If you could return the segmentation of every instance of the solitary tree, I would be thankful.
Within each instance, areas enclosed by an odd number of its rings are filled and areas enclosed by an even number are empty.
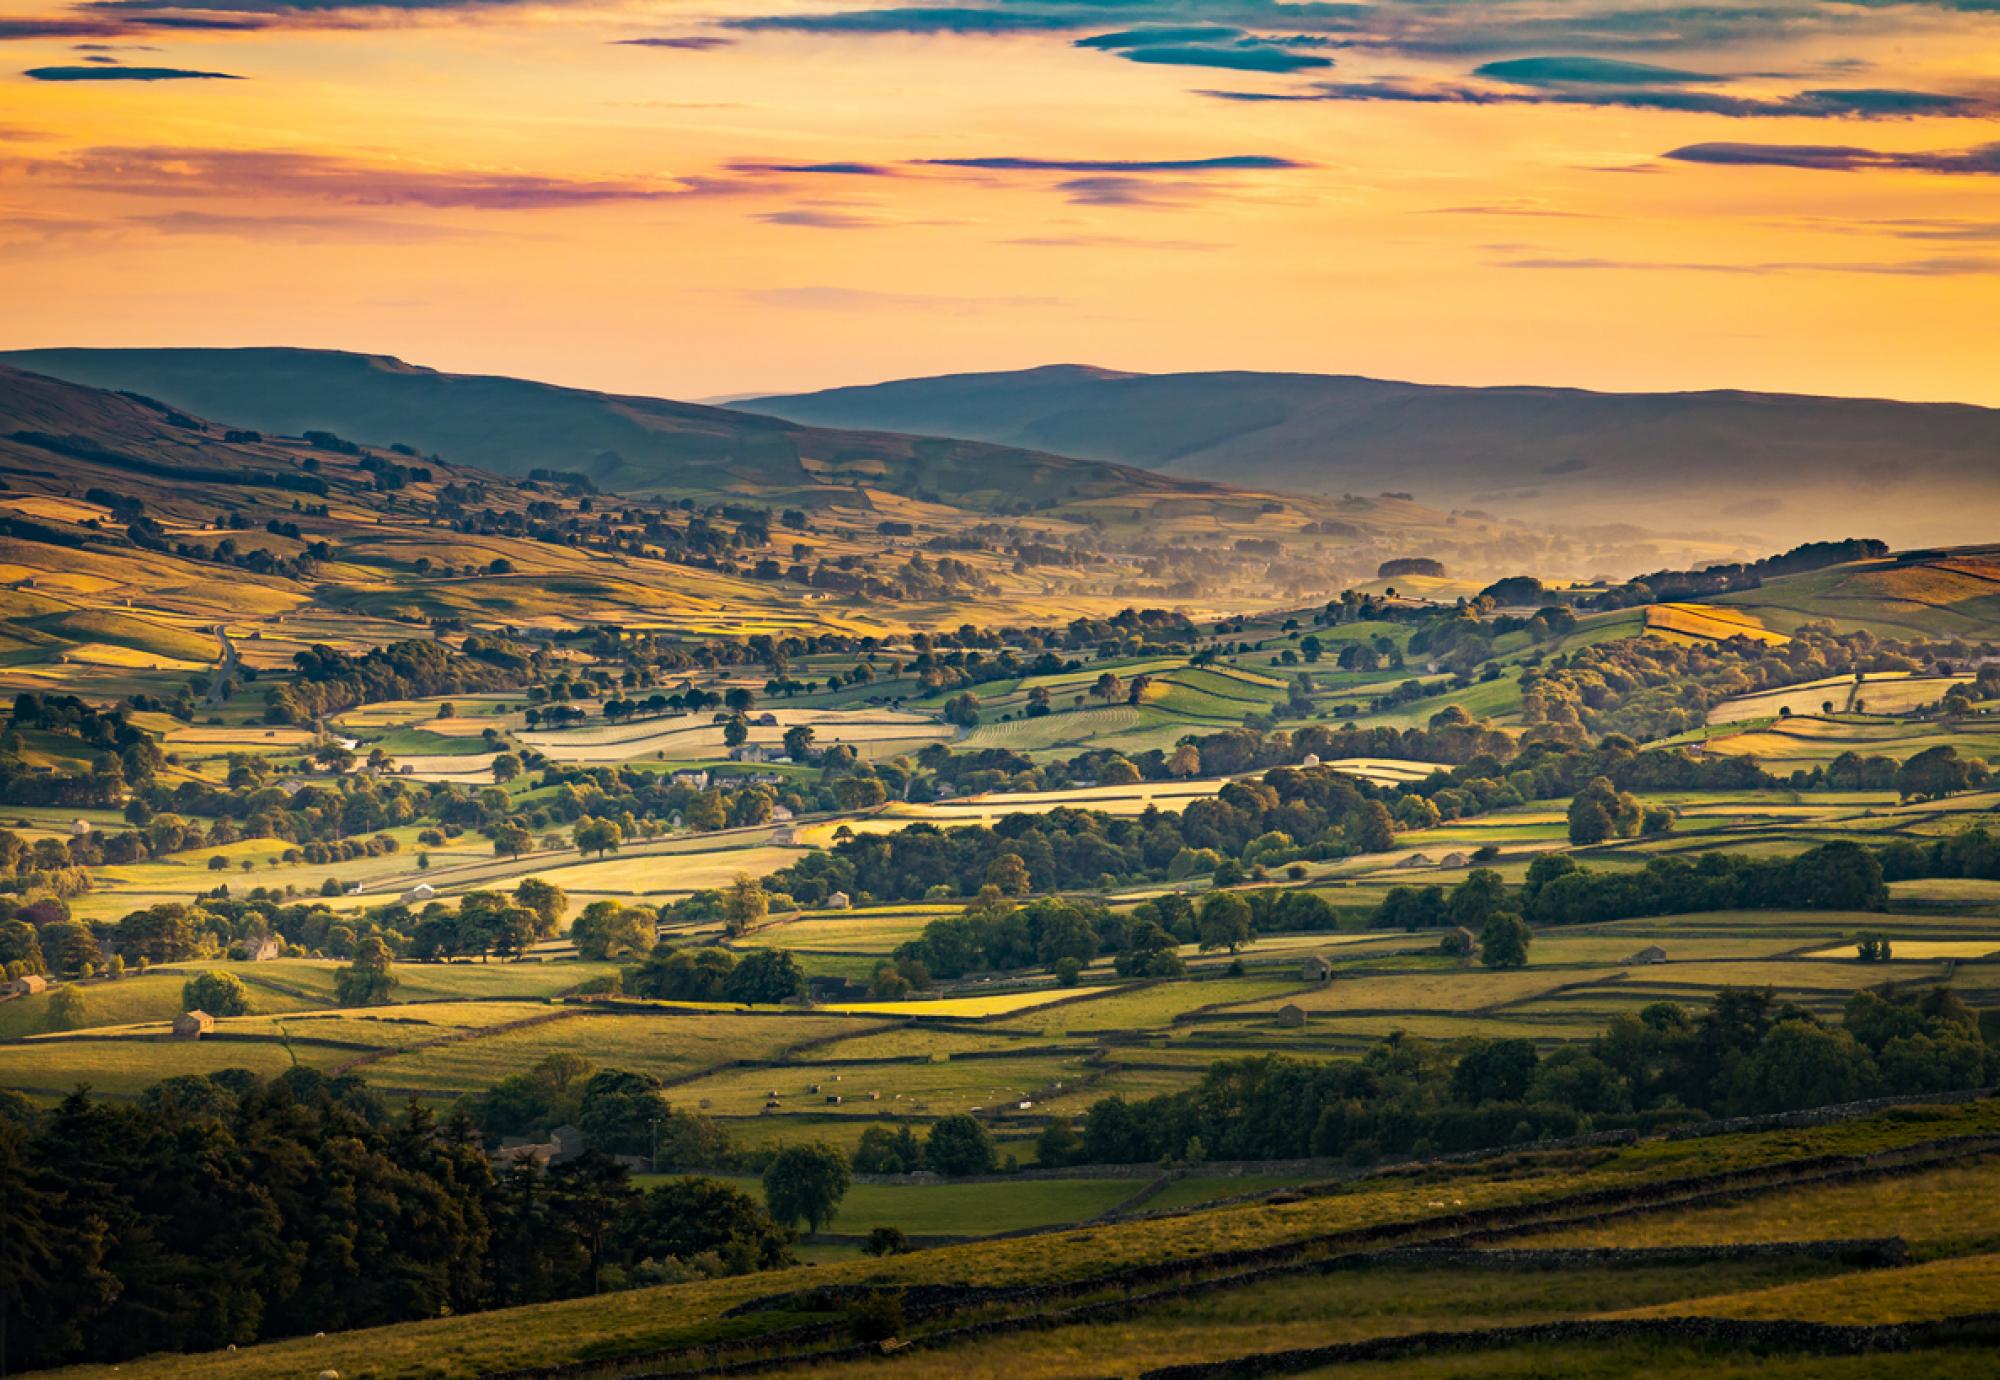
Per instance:
[[[789,1146],[779,1151],[763,1173],[763,1186],[767,1207],[774,1220],[788,1227],[804,1222],[808,1232],[818,1232],[830,1221],[851,1183],[852,1174],[846,1154],[822,1141],[813,1143]]]
[[[391,971],[391,953],[381,937],[371,934],[357,943],[351,964],[335,973],[337,1000],[342,1006],[364,1006],[385,1004],[398,981]]]
[[[1531,932],[1524,920],[1517,914],[1505,911],[1493,913],[1479,932],[1480,960],[1486,967],[1498,969],[1514,969],[1526,966]]]
[[[984,1125],[969,1115],[961,1113],[945,1117],[934,1125],[926,1141],[925,1162],[928,1167],[949,1177],[961,1177],[990,1172],[995,1166],[995,1153],[992,1140]]]
[[[245,983],[234,974],[214,971],[203,971],[184,983],[182,996],[184,1009],[202,1011],[214,1016],[235,1016],[247,1014],[250,1009],[249,989]]]

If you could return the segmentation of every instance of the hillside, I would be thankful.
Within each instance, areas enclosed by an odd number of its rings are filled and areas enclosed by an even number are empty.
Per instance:
[[[40,350],[0,353],[0,361],[93,387],[138,391],[181,409],[261,430],[293,435],[318,429],[376,445],[400,444],[499,474],[524,477],[536,469],[583,473],[602,489],[629,492],[759,492],[797,502],[826,501],[866,484],[908,496],[932,496],[980,511],[1025,511],[1102,498],[1172,494],[1196,498],[1229,498],[1221,486],[987,443],[837,430],[649,397],[621,396],[502,377],[447,374],[380,355],[275,349]]]
[[[1053,366],[1016,372],[954,375],[747,400],[738,407],[820,426],[869,427],[946,434],[1303,493],[1408,491],[1436,507],[1474,505],[1533,521],[1630,522],[1659,529],[1750,532],[1772,545],[1837,534],[1864,500],[1873,530],[1894,544],[1976,541],[1991,536],[1984,513],[2000,498],[2000,412],[1968,406],[1735,392],[1614,394],[1541,387],[1440,387],[1354,377],[1243,372],[1143,375],[1079,366]]]

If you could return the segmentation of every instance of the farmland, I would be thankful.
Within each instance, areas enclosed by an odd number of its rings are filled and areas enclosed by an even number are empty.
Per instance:
[[[231,432],[133,400],[92,402],[113,439],[3,493],[0,679],[20,695],[0,737],[1,1121],[47,1183],[71,1184],[79,1090],[147,1174],[181,1174],[197,1123],[275,1184],[268,1209],[302,1239],[335,1218],[286,1167],[338,1159],[411,1220],[491,1223],[480,1241],[407,1225],[365,1234],[363,1275],[433,1281],[312,1331],[242,1281],[213,1332],[83,1330],[62,1357],[229,1376],[303,1366],[436,1376],[717,1345],[661,1360],[667,1373],[747,1360],[767,1332],[784,1367],[1072,1375],[1553,1320],[1955,1318],[1991,1287],[1993,1105],[1973,1095],[2000,1071],[2000,916],[1990,552],[1870,558],[1750,582],[1740,567],[1665,574],[1699,593],[1669,600],[1585,568],[1589,542],[1505,547],[1547,577],[1364,576],[1427,535],[1470,549],[1513,526],[1389,496],[1270,511],[1258,495],[1048,489],[1043,508],[855,476],[841,451],[785,492],[603,493],[567,470],[507,480],[393,448]],[[788,1214],[785,1174],[806,1158],[853,1174],[818,1214]],[[1523,1354],[1617,1371],[1649,1335],[1639,1330]],[[230,1210],[193,1197],[199,1220],[121,1216],[148,1240],[193,1241]],[[216,458],[200,484],[132,480],[189,445]],[[907,1349],[848,1354],[879,1301]],[[1332,510],[1377,514],[1388,527],[1332,538]],[[1601,1253],[1584,1261],[1520,1253],[1552,1241]],[[699,1217],[726,1238],[647,1236]],[[188,1317],[134,1280],[150,1320]],[[1063,1317],[1018,1288],[1073,1290]]]

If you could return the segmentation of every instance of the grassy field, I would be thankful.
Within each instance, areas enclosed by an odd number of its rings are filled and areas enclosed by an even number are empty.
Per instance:
[[[706,1281],[248,1348],[234,1353],[127,1363],[121,1377],[192,1376],[221,1380],[332,1369],[378,1376],[467,1376],[507,1367],[613,1355],[716,1337],[715,1323],[731,1308],[811,1283],[944,1281],[993,1287],[1092,1279],[1125,1265],[1180,1261],[1199,1275],[1209,1252],[1290,1245],[1308,1258],[1327,1249],[1309,1244],[1331,1232],[1369,1227],[1419,1239],[1467,1211],[1507,1205],[1558,1219],[1578,1194],[1626,1191],[1725,1170],[1787,1173],[1815,1156],[1921,1145],[1944,1137],[2000,1130],[2000,1110],[1979,1103],[1915,1119],[1884,1116],[1816,1129],[1755,1132],[1610,1150],[1587,1160],[1561,1155],[1529,1157],[1496,1169],[1468,1167],[1427,1182],[1393,1174],[1362,1178],[1289,1203],[1261,1203],[937,1249],[876,1261],[826,1261],[806,1270]],[[1907,1270],[1880,1271],[1809,1259],[1534,1269],[1380,1264],[1331,1276],[1262,1279],[1188,1298],[1141,1300],[1134,1315],[1087,1327],[1040,1326],[863,1364],[867,1370],[1044,1376],[1131,1374],[1160,1362],[1233,1356],[1352,1338],[1649,1309],[1707,1314],[1724,1307],[1745,1316],[1920,1317],[1980,1309],[1993,1284],[1985,1259],[1970,1253]],[[1508,1373],[1530,1375],[1572,1349],[1507,1354]],[[1929,1374],[1974,1374],[1948,1351],[1924,1355]],[[1758,1374],[1882,1374],[1881,1369],[1770,1369]],[[752,1328],[790,1326],[798,1315],[779,1312]],[[1617,1350],[1583,1349],[1608,1365],[1621,1359]],[[1047,1201],[1034,1189],[1024,1204]]]

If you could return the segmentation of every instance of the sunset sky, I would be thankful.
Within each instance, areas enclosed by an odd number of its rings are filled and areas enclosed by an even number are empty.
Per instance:
[[[349,6],[338,0],[0,0],[0,346],[297,344],[391,353],[422,364],[689,398],[1071,360],[1139,370],[1289,369],[1468,383],[1533,382],[1624,389],[1739,387],[2000,403],[2000,0],[1650,4],[1621,0],[1275,3],[1271,0],[1007,0],[871,9],[843,0],[543,4],[439,0]]]

